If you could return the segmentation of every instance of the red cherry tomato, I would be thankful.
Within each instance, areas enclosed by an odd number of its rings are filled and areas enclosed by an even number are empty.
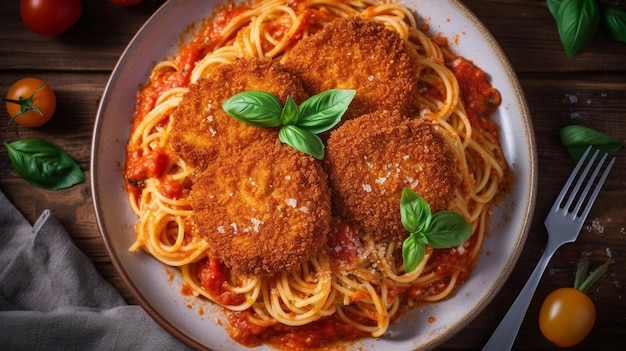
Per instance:
[[[126,7],[135,5],[141,2],[143,0],[110,0],[108,1],[116,5]]]
[[[560,347],[569,347],[577,344],[583,340],[590,332],[595,322],[596,316],[596,312],[594,304],[590,298],[583,292],[574,288],[567,287],[558,289],[554,291],[546,297],[541,307],[539,317],[539,326],[542,333],[546,338],[555,344]]]
[[[43,81],[37,78],[23,78],[14,83],[9,89],[5,99],[1,99],[6,102],[6,108],[10,118],[19,124],[26,127],[37,127],[42,125],[48,121],[53,115],[56,109],[56,97],[52,88]]]
[[[20,0],[20,14],[23,22],[29,29],[38,34],[48,36],[53,36],[61,34],[71,28],[78,20],[82,14],[82,5],[80,0]]]

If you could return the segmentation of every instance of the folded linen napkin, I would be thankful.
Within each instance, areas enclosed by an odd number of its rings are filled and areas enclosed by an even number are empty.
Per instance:
[[[158,325],[140,306],[127,304],[119,293],[99,274],[87,256],[78,249],[62,226],[49,210],[44,211],[32,227],[0,190],[0,350],[187,350],[188,348]]]

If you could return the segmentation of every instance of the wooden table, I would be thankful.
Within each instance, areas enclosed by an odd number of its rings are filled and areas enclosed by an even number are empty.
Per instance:
[[[492,32],[506,53],[519,77],[532,115],[539,158],[539,193],[534,220],[525,248],[511,276],[495,299],[471,324],[442,346],[442,350],[462,349],[477,350],[486,342],[534,268],[546,244],[546,233],[542,221],[575,162],[567,156],[559,138],[559,129],[570,124],[582,124],[626,141],[626,46],[611,39],[604,33],[599,33],[588,47],[573,57],[565,57],[553,20],[544,1],[469,0],[464,2]],[[11,84],[21,77],[36,76],[50,83],[57,93],[58,109],[52,121],[40,128],[27,129],[14,124],[1,123],[0,136],[3,142],[29,137],[43,137],[61,146],[76,160],[89,178],[90,144],[98,104],[110,74],[118,58],[134,34],[162,1],[146,0],[136,7],[121,8],[102,0],[83,1],[84,14],[75,27],[59,37],[43,37],[32,33],[20,22],[18,1],[1,0],[0,5],[0,93],[5,94]],[[592,266],[605,260],[609,249],[615,260],[609,271],[589,292],[597,307],[597,322],[590,335],[572,350],[623,350],[623,339],[626,329],[626,150],[617,154],[617,162],[577,241],[561,248],[553,258],[535,294],[514,347],[520,350],[553,350],[557,349],[540,334],[537,321],[541,301],[551,290],[572,285],[577,260],[583,251],[590,251]],[[66,228],[76,243],[92,260],[98,269],[130,302],[134,301],[112,267],[96,225],[89,182],[65,190],[54,192],[33,188],[20,178],[12,168],[4,146],[0,155],[0,188],[29,220],[33,221],[48,207]],[[610,1],[614,5],[626,11],[626,1]],[[1,118],[9,118],[2,107]]]

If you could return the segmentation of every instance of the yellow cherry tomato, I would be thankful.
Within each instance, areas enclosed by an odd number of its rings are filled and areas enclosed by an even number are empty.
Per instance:
[[[10,88],[5,98],[6,108],[11,120],[25,127],[38,127],[49,121],[56,109],[56,97],[54,92],[50,86],[42,80],[37,78],[23,78],[14,83]]]
[[[595,322],[596,316],[596,312],[594,304],[590,298],[583,292],[574,288],[566,287],[555,290],[549,294],[544,301],[541,307],[539,315],[539,326],[542,333],[546,338],[555,344],[560,347],[569,347],[577,344],[583,340],[590,332]]]

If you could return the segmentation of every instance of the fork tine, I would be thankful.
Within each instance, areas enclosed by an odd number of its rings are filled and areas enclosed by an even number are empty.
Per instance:
[[[563,208],[566,212],[569,211],[574,200],[586,178],[589,171],[599,152],[597,149],[592,156],[590,160],[588,160],[587,164],[582,173],[579,177],[574,188],[570,193],[570,195],[566,204]],[[591,150],[591,146],[589,146],[586,151],[578,162],[577,167],[586,161],[587,155]],[[575,177],[578,172],[577,170],[571,173],[573,174],[569,178]],[[591,179],[593,180],[593,176]],[[568,190],[564,188],[564,190]]]
[[[563,201],[569,189],[580,169],[583,165],[585,160],[591,149],[591,147],[588,147],[571,173],[567,181],[563,187],[561,191],[557,197],[551,209],[551,212],[557,212],[560,208]]]
[[[616,158],[612,158],[602,174],[589,198],[587,196],[593,185],[609,154],[604,154],[594,169],[590,177],[586,179],[599,153],[599,149],[595,151],[588,161],[587,158],[593,147],[589,146],[582,156],[562,189],[553,206],[550,212],[559,212],[563,211],[567,217],[584,221],[588,214],[599,193],[601,188],[607,177],[609,172]],[[588,162],[579,176],[579,172],[586,160]],[[572,203],[577,199],[574,210],[570,211]],[[586,204],[580,216],[577,215],[584,204]],[[585,184],[584,190],[579,195],[579,189]],[[572,183],[578,178],[574,187],[570,189]],[[566,196],[568,196],[567,201],[563,206]]]
[[[615,158],[612,158],[607,166],[604,171],[601,177],[597,183],[580,217],[584,221],[589,213],[594,202],[599,193],[601,188],[607,177],[609,172],[614,164]],[[575,210],[574,215],[577,214],[592,184],[590,180]],[[592,178],[596,177],[606,158],[608,154],[604,154],[598,165],[595,170]]]

